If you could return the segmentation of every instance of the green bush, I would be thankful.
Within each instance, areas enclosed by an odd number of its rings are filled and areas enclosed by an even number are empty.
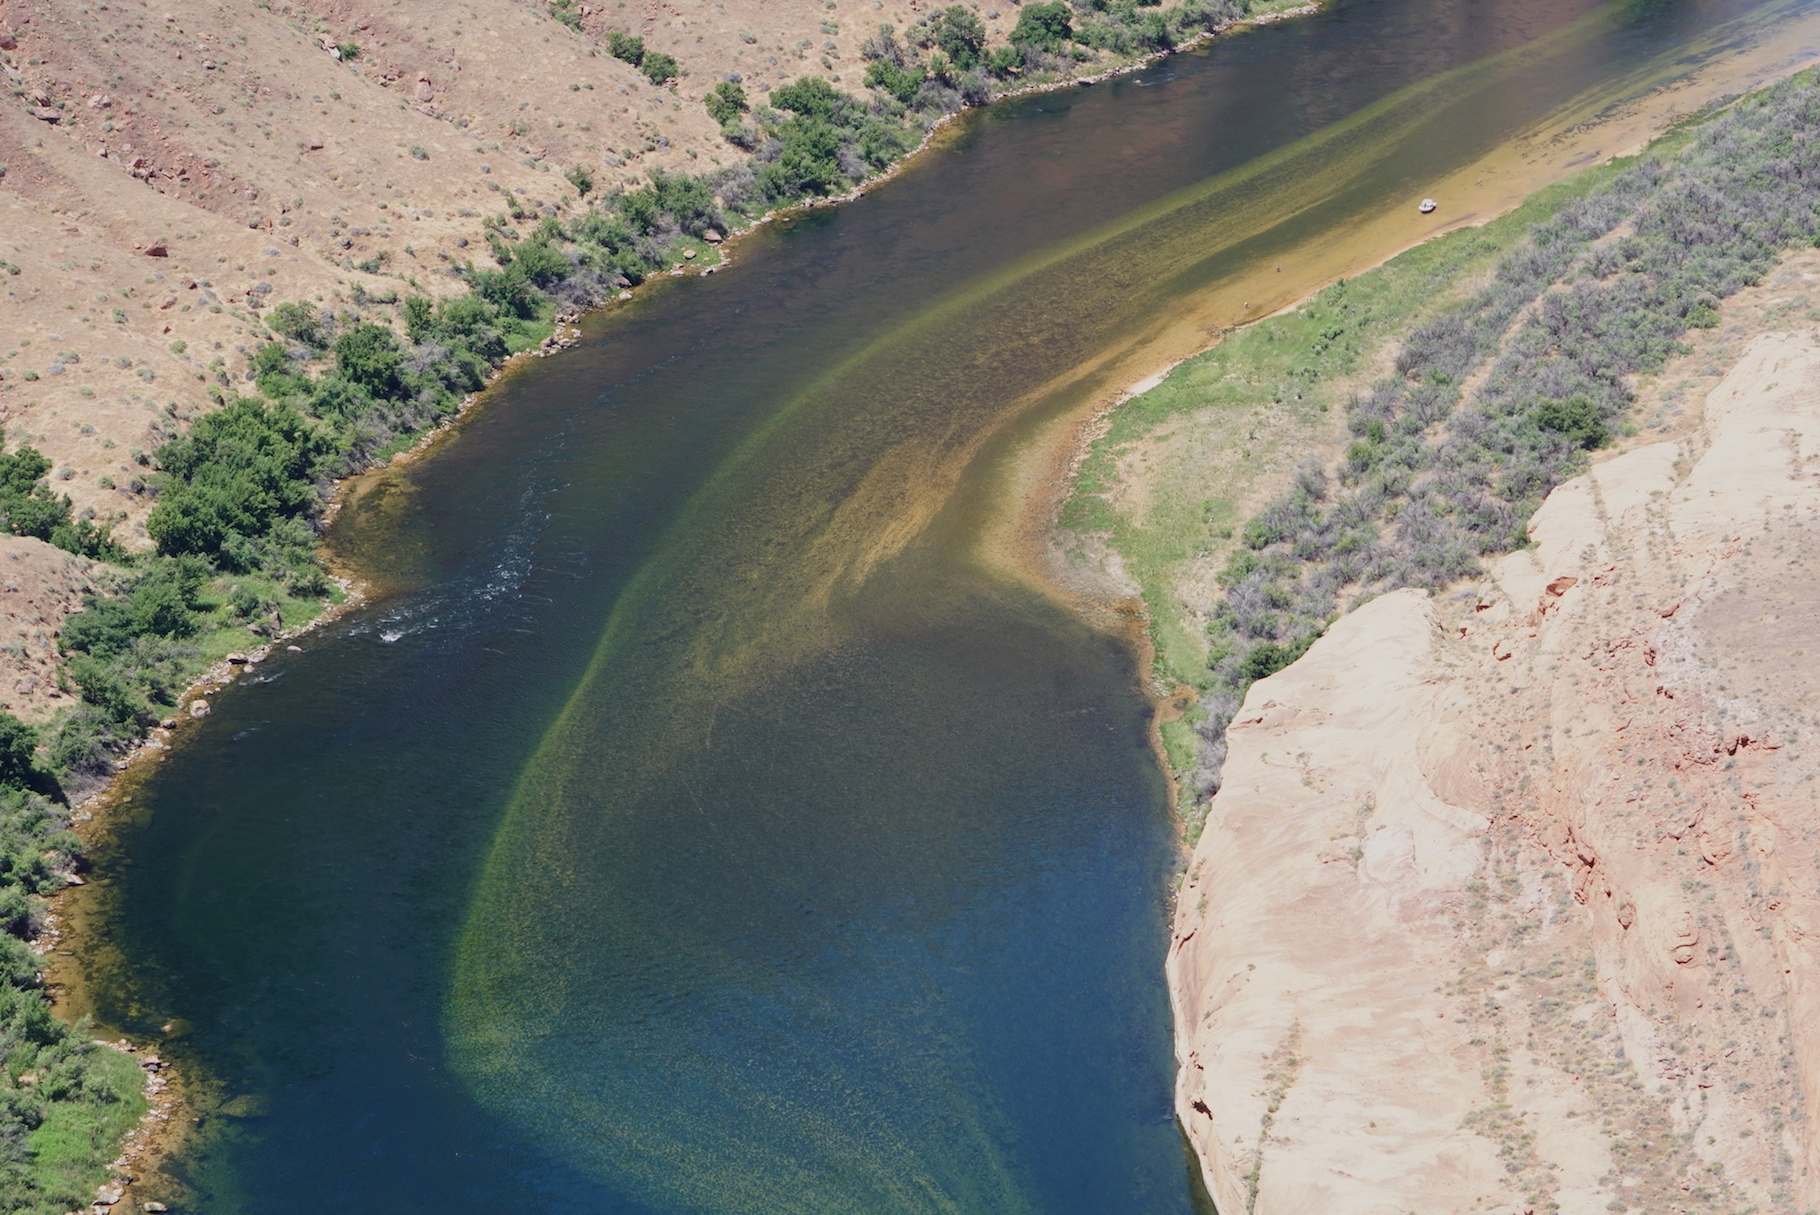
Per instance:
[[[158,454],[163,470],[159,501],[148,518],[147,529],[161,553],[226,557],[225,545],[233,537],[258,537],[277,519],[310,511],[317,501],[316,483],[331,452],[326,436],[289,406],[243,397],[196,421],[189,435],[166,444]],[[356,343],[355,356],[380,349],[378,343]]]
[[[388,327],[364,321],[352,327],[337,340],[334,348],[337,371],[346,380],[375,398],[384,399],[396,396],[402,391],[402,353],[393,332]]]
[[[1049,0],[1049,2],[1030,4],[1023,7],[1010,38],[1014,45],[1052,52],[1059,50],[1073,37],[1071,10],[1062,0]]]
[[[274,333],[317,351],[327,349],[327,334],[320,315],[316,309],[300,302],[285,302],[274,307],[266,318],[267,325]]]
[[[990,49],[986,62],[986,69],[992,76],[1003,79],[1015,74],[1023,68],[1025,60],[1021,48],[1014,46],[1003,46]]]
[[[771,104],[778,109],[808,118],[826,121],[844,121],[845,115],[853,106],[852,99],[838,91],[824,78],[817,76],[807,76],[773,90],[770,95]]]
[[[0,527],[12,534],[42,539],[66,551],[93,558],[114,559],[121,554],[108,529],[88,521],[73,519],[69,497],[54,493],[43,480],[50,468],[50,461],[31,446],[23,446],[9,454],[0,451]]]
[[[779,145],[776,157],[758,170],[758,181],[767,196],[780,202],[833,193],[845,182],[837,161],[842,142],[839,132],[828,121],[811,117],[795,117],[774,132]]]
[[[703,100],[710,115],[716,123],[724,127],[737,122],[750,109],[746,94],[740,82],[724,80],[715,85]]]
[[[949,6],[939,16],[935,24],[935,44],[961,72],[969,71],[981,64],[984,58],[986,37],[985,27],[976,13],[959,4]]]
[[[128,651],[139,637],[184,638],[196,632],[201,590],[209,571],[207,564],[193,556],[153,561],[122,595],[92,598],[84,609],[66,618],[59,641],[66,652],[88,654],[100,658],[116,657]]]
[[[0,712],[0,787],[13,788],[26,786],[33,777],[34,756],[37,740],[35,731],[10,713]]]
[[[672,56],[658,52],[647,52],[643,58],[640,68],[641,72],[655,85],[662,85],[678,77],[680,73],[679,63]]]
[[[927,76],[925,69],[903,67],[886,60],[873,60],[868,66],[864,82],[868,87],[881,89],[902,104],[909,104],[915,97]]]
[[[608,50],[612,56],[636,67],[641,65],[646,53],[642,38],[619,31],[609,31],[607,35]]]
[[[1596,402],[1584,395],[1577,395],[1564,399],[1546,400],[1538,404],[1534,412],[1535,421],[1544,429],[1560,436],[1579,448],[1590,450],[1604,445],[1609,437],[1606,426]]]

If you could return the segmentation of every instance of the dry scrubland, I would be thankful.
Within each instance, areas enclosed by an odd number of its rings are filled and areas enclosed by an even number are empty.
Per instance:
[[[1178,1110],[1222,1211],[1805,1212],[1820,1208],[1820,952],[1820,821],[1815,820],[1816,546],[1820,526],[1820,277],[1816,84],[1810,74],[1769,91],[1552,206],[1512,252],[1352,379],[1342,449],[1238,527],[1240,552],[1210,592],[1207,698],[1218,784],[1180,896],[1168,964],[1178,1032]],[[1341,308],[1344,292],[1315,302],[1317,318]]]

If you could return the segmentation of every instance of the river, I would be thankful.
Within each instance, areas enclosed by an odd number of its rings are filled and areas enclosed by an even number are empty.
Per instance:
[[[1179,847],[1138,662],[1125,636],[1048,590],[999,523],[1036,440],[1115,390],[1118,376],[1311,285],[1302,279],[1383,256],[1432,184],[1541,131],[1568,129],[1727,57],[1761,49],[1819,0],[1342,0],[1316,15],[1227,38],[1111,84],[1021,99],[967,116],[902,176],[853,204],[772,224],[742,241],[729,273],[665,283],[588,322],[579,348],[514,370],[433,455],[360,484],[328,537],[334,555],[374,584],[373,599],[226,691],[177,752],[129,787],[94,844],[94,878],[74,903],[83,1001],[103,1024],[153,1039],[196,1080],[200,1124],[154,1182],[190,1211],[1207,1212],[1171,1111],[1172,1058],[1162,961]]]

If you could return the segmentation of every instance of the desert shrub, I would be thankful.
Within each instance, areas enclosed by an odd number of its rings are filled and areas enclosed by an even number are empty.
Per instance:
[[[749,109],[748,99],[742,85],[736,80],[722,80],[704,97],[704,103],[711,117],[723,128],[738,121]]]
[[[318,310],[306,304],[294,301],[281,303],[271,309],[266,318],[267,327],[280,336],[315,351],[326,350],[328,343],[327,328]]]
[[[1048,0],[1048,2],[1027,4],[1020,10],[1018,20],[1010,36],[1011,43],[1017,46],[1050,52],[1059,51],[1073,36],[1071,13],[1069,6],[1061,0]]]
[[[894,98],[901,104],[908,105],[915,97],[928,75],[922,67],[911,68],[898,65],[887,59],[877,59],[869,63],[864,80],[868,87],[878,89]]]
[[[1603,445],[1609,437],[1598,405],[1585,394],[1577,394],[1569,398],[1545,400],[1534,407],[1533,415],[1540,428],[1558,435],[1573,446],[1589,450]]]
[[[644,43],[641,37],[627,34],[621,31],[608,31],[607,38],[609,53],[615,58],[637,67],[641,65],[646,55]]]
[[[662,85],[678,77],[681,71],[677,60],[668,54],[657,52],[646,52],[639,70],[655,85]]]
[[[231,536],[259,536],[277,519],[311,510],[317,501],[316,484],[331,448],[325,435],[289,406],[242,397],[197,421],[187,436],[168,443],[158,452],[162,470],[159,500],[147,522],[147,530],[161,553],[221,556]]]
[[[978,15],[962,5],[954,4],[943,10],[936,19],[934,31],[934,43],[959,71],[966,72],[980,65],[983,60],[986,40],[985,28]]]

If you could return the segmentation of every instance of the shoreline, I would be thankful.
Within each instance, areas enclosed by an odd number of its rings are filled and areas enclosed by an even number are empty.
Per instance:
[[[1017,99],[1104,83],[1200,48],[1220,37],[1320,12],[1322,0],[1310,0],[1292,7],[1232,21],[1186,40],[1088,76],[1073,76],[1015,87],[993,95],[985,106],[968,106],[935,120],[915,147],[884,170],[840,194],[773,209],[727,232],[715,263],[691,271],[685,261],[591,307],[557,312],[551,333],[536,346],[509,356],[450,413],[382,462],[337,480],[329,489],[316,524],[322,539],[360,486],[415,464],[452,438],[499,385],[530,362],[565,351],[582,340],[584,321],[636,300],[640,290],[662,281],[722,273],[733,264],[735,243],[776,221],[853,202],[907,171],[966,115]],[[283,631],[236,660],[222,659],[204,670],[177,695],[174,716],[161,721],[114,763],[113,774],[71,802],[71,827],[86,844],[136,782],[148,778],[199,721],[210,714],[207,696],[228,686],[281,648],[301,653],[297,641],[377,597],[369,575],[336,557],[319,539],[318,555],[344,596],[301,625]],[[132,1185],[180,1147],[191,1126],[200,1120],[186,1075],[160,1058],[156,1041],[137,1042],[122,1035],[94,1041],[138,1060],[147,1075],[147,1111],[122,1140],[111,1179],[98,1190],[96,1206],[136,1205]],[[60,1016],[72,993],[85,990],[80,966],[58,907],[66,895],[87,885],[78,875],[47,900],[46,926],[40,939],[53,1012]],[[1147,630],[1141,614],[1128,616],[1132,644],[1147,646]]]
[[[1483,227],[1516,210],[1535,194],[1608,162],[1638,155],[1690,117],[1727,105],[1820,63],[1820,53],[1809,53],[1778,63],[1734,92],[1721,92],[1682,114],[1651,104],[1702,83],[1701,79],[1655,89],[1607,120],[1580,124],[1557,142],[1575,149],[1590,136],[1618,131],[1622,137],[1609,149],[1575,153],[1541,168],[1519,193],[1501,199],[1495,207],[1468,211],[1394,245],[1374,257],[1316,279],[1282,302],[1264,305],[1211,332],[1212,340],[1184,353],[1161,355],[1161,363],[1127,355],[1134,377],[1083,406],[1048,421],[1042,429],[1059,433],[1035,436],[1013,479],[1026,481],[1002,525],[1012,529],[1012,556],[1027,576],[1089,619],[1098,619],[1133,640],[1138,685],[1151,707],[1150,744],[1168,784],[1182,858],[1193,852],[1180,806],[1181,775],[1169,760],[1161,729],[1196,703],[1190,685],[1161,681],[1150,615],[1138,586],[1125,581],[1120,554],[1095,540],[1084,583],[1081,567],[1070,568],[1060,540],[1078,534],[1063,528],[1060,518],[1084,462],[1119,410],[1163,382],[1181,366],[1208,353],[1237,332],[1304,307],[1335,283],[1371,272],[1417,248],[1455,232]],[[1442,181],[1471,178],[1495,153],[1450,172]],[[1714,72],[1724,82],[1729,80],[1723,70]]]

